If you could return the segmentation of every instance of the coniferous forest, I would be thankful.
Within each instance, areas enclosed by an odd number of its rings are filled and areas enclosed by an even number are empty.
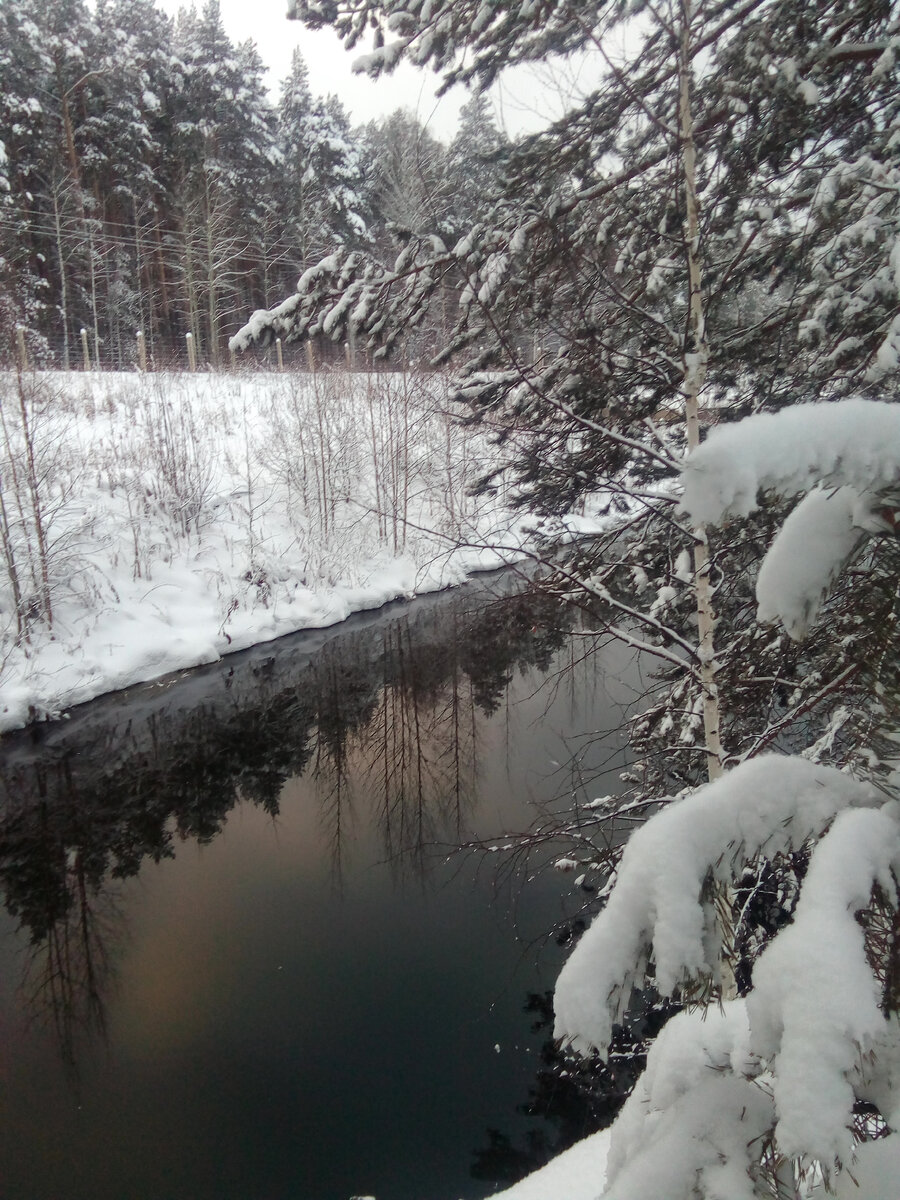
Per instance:
[[[82,366],[84,328],[91,360],[118,370],[136,363],[136,332],[143,332],[148,359],[159,367],[185,358],[185,336],[191,333],[198,362],[218,366],[227,356],[227,340],[255,308],[271,306],[293,290],[300,275],[337,246],[377,251],[392,246],[394,234],[435,229],[450,237],[471,223],[491,165],[484,158],[502,144],[483,97],[473,97],[463,111],[458,134],[448,147],[405,111],[354,128],[338,96],[313,96],[299,50],[275,100],[266,94],[263,64],[252,43],[233,45],[225,31],[217,0],[169,19],[151,0],[101,0],[93,10],[82,0],[11,0],[0,7],[0,244],[0,355],[9,360],[21,327],[29,361],[39,365]]]

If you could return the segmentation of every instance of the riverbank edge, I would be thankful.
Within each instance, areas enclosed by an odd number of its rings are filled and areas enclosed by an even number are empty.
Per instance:
[[[528,565],[529,569],[551,564],[553,556],[574,542],[596,538],[608,529],[610,519],[564,518],[564,530],[549,542],[534,518],[525,518],[515,534],[518,545],[461,545],[448,552],[442,563],[424,575],[403,559],[393,560],[382,573],[387,577],[381,585],[366,589],[338,587],[313,594],[324,620],[292,623],[289,617],[271,621],[269,626],[247,631],[239,640],[226,635],[215,639],[215,646],[199,646],[197,655],[185,654],[177,661],[168,660],[162,669],[154,669],[152,664],[139,664],[110,683],[110,676],[97,675],[48,696],[39,696],[28,688],[28,680],[0,687],[0,735],[67,720],[72,712],[99,699],[118,695],[144,685],[166,689],[195,670],[216,664],[259,647],[266,647],[294,636],[327,631],[336,636],[342,625],[353,617],[379,614],[395,605],[448,592],[473,583],[477,578]]]

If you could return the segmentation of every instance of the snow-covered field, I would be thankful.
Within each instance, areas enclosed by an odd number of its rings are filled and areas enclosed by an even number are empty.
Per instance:
[[[115,689],[195,665],[302,628],[332,625],[353,612],[461,582],[468,574],[508,562],[533,536],[534,522],[508,510],[501,495],[474,498],[468,489],[497,460],[497,451],[479,431],[461,429],[446,410],[443,380],[435,376],[322,374],[227,375],[51,374],[0,379],[0,730],[16,727]],[[588,532],[599,524],[582,519],[572,527]]]

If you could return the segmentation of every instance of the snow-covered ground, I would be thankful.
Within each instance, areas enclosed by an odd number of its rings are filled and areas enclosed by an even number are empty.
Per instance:
[[[443,381],[433,376],[322,373],[316,375],[58,374],[0,378],[0,729],[13,728],[116,689],[202,663],[298,629],[330,625],[359,610],[458,583],[471,573],[510,562],[534,538],[535,521],[509,511],[501,492],[479,499],[468,494],[477,477],[497,464],[497,451],[480,431],[461,429],[445,409]],[[592,532],[602,522],[574,517],[567,525],[574,532]]]

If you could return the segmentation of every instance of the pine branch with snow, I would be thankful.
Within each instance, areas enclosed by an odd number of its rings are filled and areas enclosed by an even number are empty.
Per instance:
[[[555,995],[556,1034],[576,1047],[605,1047],[635,988],[651,977],[662,994],[687,999],[689,1010],[673,1018],[651,1051],[644,1076],[613,1128],[605,1195],[622,1200],[656,1197],[808,1196],[818,1177],[836,1178],[840,1194],[876,1199],[885,1180],[900,1168],[900,1138],[872,1155],[867,1143],[874,1116],[889,1133],[900,1123],[900,919],[900,806],[893,777],[879,784],[800,756],[765,755],[742,762],[716,781],[670,803],[633,835],[625,848],[609,901],[576,948],[560,975]],[[892,531],[900,463],[900,418],[892,405],[854,400],[805,406],[720,427],[685,460],[683,507],[693,520],[720,520],[753,512],[762,490],[807,495],[788,517],[761,566],[757,588],[761,619],[779,618],[795,638],[802,638],[843,566],[869,534]],[[730,883],[746,867],[803,848],[811,854],[792,922],[771,939],[755,962],[745,998],[722,1002],[718,1014],[694,1008],[700,984],[715,991],[722,965],[735,951],[724,945],[713,902],[715,883]],[[857,1187],[854,1161],[859,1152],[866,1186]]]

